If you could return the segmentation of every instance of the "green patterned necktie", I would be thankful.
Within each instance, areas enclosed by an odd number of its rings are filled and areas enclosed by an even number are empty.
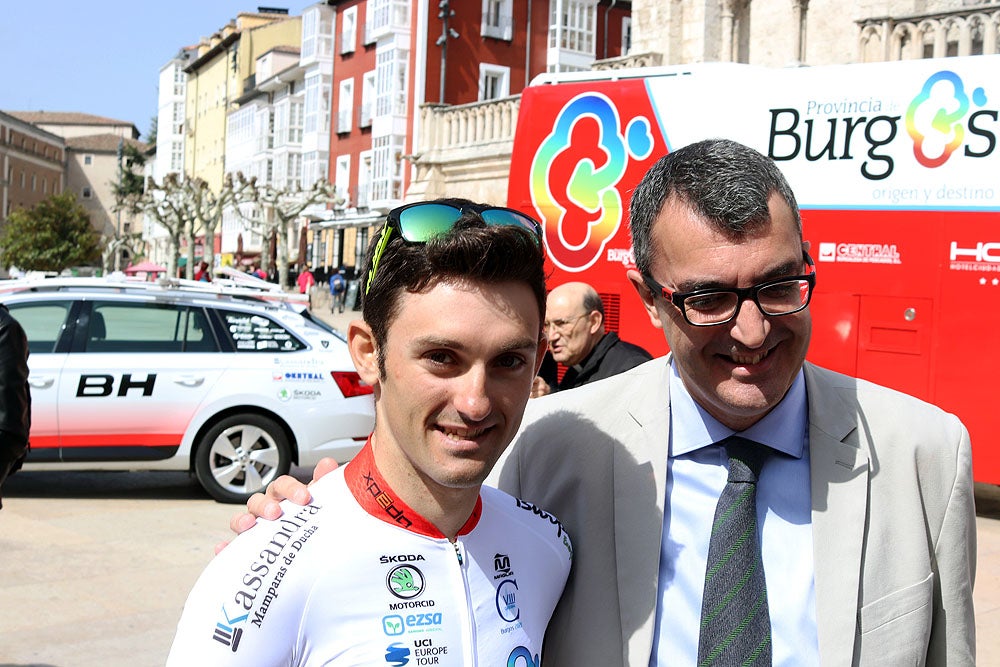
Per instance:
[[[729,477],[717,504],[710,541],[703,598],[698,653],[698,667],[717,666],[771,666],[771,632],[766,589],[757,526],[756,503],[757,479],[764,461],[770,450],[765,446],[738,436],[732,436],[721,441],[729,457]]]

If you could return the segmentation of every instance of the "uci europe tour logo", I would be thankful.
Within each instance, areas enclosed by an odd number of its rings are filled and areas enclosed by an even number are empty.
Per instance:
[[[579,272],[591,267],[602,254],[605,247],[618,231],[625,206],[617,186],[626,172],[630,160],[644,160],[652,154],[654,143],[649,119],[638,115],[623,126],[617,107],[604,95],[588,91],[573,98],[558,113],[551,131],[540,145],[532,161],[529,186],[533,205],[543,221],[543,232],[549,256],[555,264],[566,271]]]

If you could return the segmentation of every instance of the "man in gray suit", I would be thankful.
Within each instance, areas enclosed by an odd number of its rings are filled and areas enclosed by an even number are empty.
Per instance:
[[[808,306],[816,279],[792,191],[772,160],[731,141],[710,140],[684,147],[659,160],[636,189],[631,204],[631,226],[637,269],[628,273],[655,327],[662,328],[672,353],[611,378],[529,402],[519,437],[493,473],[501,488],[555,513],[569,530],[575,545],[573,570],[546,636],[546,665],[666,665],[713,664],[850,665],[975,664],[975,631],[972,597],[975,568],[975,520],[969,435],[957,418],[907,395],[804,363],[812,326]],[[738,433],[767,454],[757,480],[755,531],[766,586],[767,632],[757,651],[739,658],[726,654],[701,662],[699,648],[714,511],[732,465],[721,440]],[[250,503],[256,514],[273,515],[277,505],[261,496]],[[272,494],[303,493],[286,480]]]

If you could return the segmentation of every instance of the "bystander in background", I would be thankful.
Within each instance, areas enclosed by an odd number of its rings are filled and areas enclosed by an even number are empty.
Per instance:
[[[547,298],[547,318],[544,326],[549,342],[549,351],[532,389],[532,397],[542,396],[557,390],[569,389],[626,371],[653,358],[645,349],[622,340],[613,332],[605,332],[603,302],[593,286],[580,282],[572,282],[553,288]],[[558,380],[556,362],[569,367],[561,381]]]

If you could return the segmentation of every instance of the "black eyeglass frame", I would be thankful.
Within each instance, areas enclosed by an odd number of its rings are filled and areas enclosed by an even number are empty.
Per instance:
[[[807,252],[803,250],[803,259],[809,271],[805,274],[776,278],[745,288],[708,288],[686,292],[673,292],[645,273],[641,274],[644,282],[653,294],[661,296],[679,310],[687,323],[696,327],[718,326],[732,321],[738,314],[744,301],[751,299],[763,315],[770,317],[777,317],[797,313],[808,307],[812,297],[816,282],[815,263]],[[690,320],[684,304],[688,298],[708,295],[713,294],[736,294],[737,300],[733,313],[727,318],[717,322],[697,323]],[[759,302],[759,291],[784,282],[805,281],[808,285],[808,293],[805,302],[799,307],[786,312],[770,313]]]

